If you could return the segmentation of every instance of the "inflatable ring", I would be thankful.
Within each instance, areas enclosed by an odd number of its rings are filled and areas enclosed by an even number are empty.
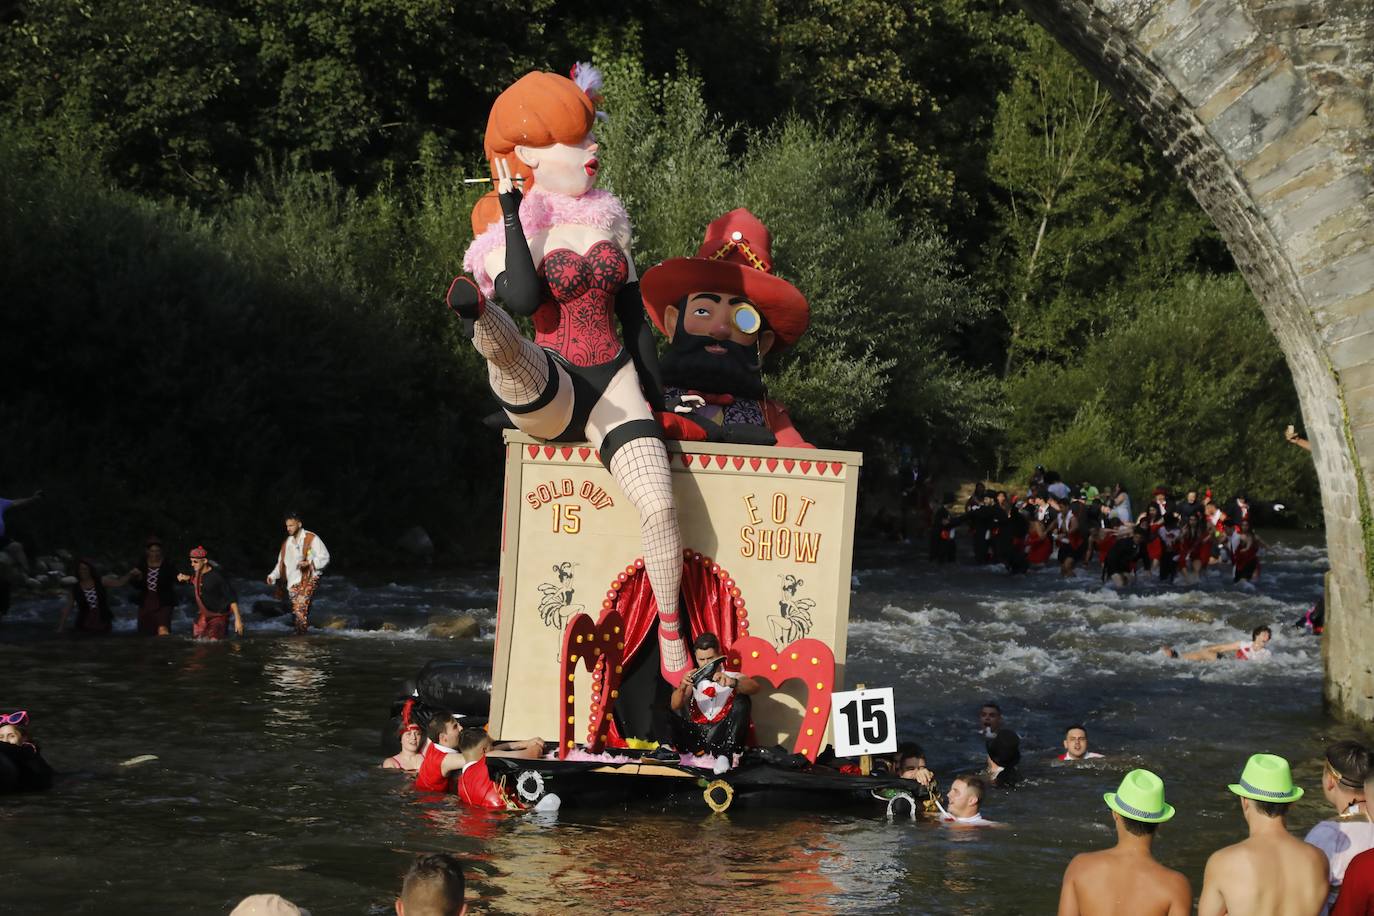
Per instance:
[[[896,816],[897,804],[900,801],[905,800],[909,807],[909,812],[911,820],[916,820],[917,814],[917,803],[913,795],[907,792],[901,792],[888,799],[887,810],[887,816],[890,820]]]
[[[706,785],[702,796],[714,813],[722,813],[729,809],[733,801],[734,795],[733,786],[721,779],[716,779]],[[715,795],[718,791],[723,793],[723,800],[718,800]]]
[[[522,800],[529,803],[535,803],[546,794],[546,789],[543,776],[537,771],[527,770],[521,772],[518,776],[516,782],[517,793]],[[532,782],[532,787],[527,787],[527,781]]]

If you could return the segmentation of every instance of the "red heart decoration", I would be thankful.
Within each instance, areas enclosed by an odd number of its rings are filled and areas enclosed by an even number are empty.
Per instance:
[[[801,469],[804,474],[809,473],[812,465],[811,461],[800,461],[799,464]]]
[[[529,445],[527,448],[529,454],[531,458],[535,458],[538,456],[539,448],[537,445]]]
[[[833,474],[837,477],[839,475],[844,466],[842,462],[832,462],[830,466]]]
[[[580,447],[578,450],[579,457],[584,461],[588,460],[592,450],[586,447]]]
[[[795,466],[796,462],[792,459],[784,459],[782,463],[786,471],[789,473],[792,471]]]
[[[809,638],[796,641],[777,652],[767,640],[752,636],[746,636],[735,640],[730,649],[731,660],[735,662],[735,669],[751,677],[767,681],[775,687],[792,678],[800,678],[807,687],[806,709],[794,746],[794,752],[802,754],[814,762],[824,740],[824,733],[829,716],[835,676],[834,654],[829,646],[817,639]]]
[[[718,455],[715,459],[716,464],[718,468],[724,468],[727,462],[727,457],[723,455]]]
[[[588,729],[588,750],[593,753],[600,753],[610,721],[608,714],[614,707],[613,693],[618,689],[623,648],[623,619],[618,611],[610,610],[604,613],[600,622],[595,623],[588,614],[579,614],[566,623],[563,644],[561,675],[559,679],[558,708],[563,710],[559,728],[559,758],[565,758],[574,745],[574,724],[569,721],[575,714],[574,674],[579,663],[594,673],[600,665],[602,679],[598,691],[605,699],[592,709]]]
[[[710,698],[714,698],[717,693],[716,687],[712,685],[707,687],[702,690],[703,694]]]
[[[762,459],[755,457],[748,460],[751,466],[754,471],[757,471],[762,463]]]
[[[774,458],[769,458],[766,462],[769,471],[771,472],[775,471],[778,464],[778,460]]]
[[[732,462],[736,470],[741,469],[744,463],[744,457],[733,457]]]
[[[569,447],[565,447],[559,450],[562,457],[565,461],[570,460],[573,452],[573,448]]]
[[[816,466],[819,475],[824,475],[828,466],[823,462],[818,462]]]
[[[682,462],[685,467],[691,467],[693,455],[683,453],[681,457]]]
[[[545,457],[551,460],[556,452],[556,448],[552,446],[545,446],[543,450]]]

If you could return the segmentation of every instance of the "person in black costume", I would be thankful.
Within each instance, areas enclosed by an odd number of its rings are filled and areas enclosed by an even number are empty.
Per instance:
[[[997,732],[995,736],[987,741],[987,774],[989,781],[993,786],[1001,788],[1011,788],[1021,779],[1017,767],[1021,757],[1019,747],[1020,743],[1019,736],[1014,730],[1003,728]]]
[[[54,773],[30,738],[29,716],[26,711],[0,714],[0,794],[14,792],[47,790],[51,785]]]
[[[1129,538],[1119,538],[1107,552],[1102,568],[1102,581],[1109,581],[1119,589],[1127,585],[1127,576],[1133,574],[1136,562],[1148,562],[1148,556],[1145,549],[1146,532],[1137,527]]]
[[[716,772],[724,772],[731,765],[729,756],[743,751],[747,737],[751,708],[750,696],[762,688],[753,678],[725,670],[725,658],[715,634],[706,633],[697,638],[693,646],[697,668],[684,678],[672,695],[670,723],[676,747],[681,751],[716,756]]]

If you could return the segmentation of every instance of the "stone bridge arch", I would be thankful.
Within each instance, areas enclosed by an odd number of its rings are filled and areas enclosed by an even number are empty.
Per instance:
[[[1374,5],[1368,0],[1020,0],[1030,16],[1059,40],[1121,101],[1164,152],[1218,228],[1261,305],[1291,368],[1320,481],[1330,563],[1324,656],[1326,700],[1337,712],[1374,721],[1374,522],[1370,501],[1374,488]]]

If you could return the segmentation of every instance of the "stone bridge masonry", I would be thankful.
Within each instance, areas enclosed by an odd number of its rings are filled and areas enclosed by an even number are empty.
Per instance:
[[[1333,711],[1365,721],[1374,720],[1374,293],[1374,0],[1020,0],[1029,14],[1061,42],[1122,102],[1164,152],[1218,228],[1261,305],[1291,368],[1320,481],[1330,562],[1324,644],[1325,696]]]

